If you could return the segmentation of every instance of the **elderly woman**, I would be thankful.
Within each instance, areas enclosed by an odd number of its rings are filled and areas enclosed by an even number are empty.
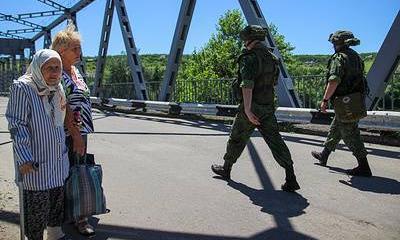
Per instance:
[[[62,69],[62,63],[59,54],[53,50],[46,49],[36,52],[26,73],[13,83],[6,113],[6,117],[9,123],[9,128],[13,141],[17,170],[21,174],[22,182],[25,218],[25,233],[29,240],[43,240],[43,233],[47,226],[48,239],[60,239],[64,237],[61,227],[64,215],[64,182],[68,175],[69,165],[67,150],[65,143],[64,120],[66,109],[66,99],[60,80]]]
[[[62,83],[65,89],[67,102],[73,113],[76,122],[79,123],[81,139],[73,138],[71,131],[66,129],[66,142],[69,150],[70,167],[77,163],[82,164],[83,159],[86,159],[87,137],[88,134],[94,131],[91,110],[90,91],[78,69],[73,65],[80,61],[81,49],[81,38],[74,25],[70,23],[65,30],[58,32],[54,37],[51,48],[59,53],[63,62]],[[77,222],[75,224],[80,234],[87,236],[93,235],[95,234],[94,229],[88,222],[87,217],[81,219]],[[74,151],[74,145],[78,144],[77,141],[83,141],[85,150],[82,157],[77,158],[77,155]]]

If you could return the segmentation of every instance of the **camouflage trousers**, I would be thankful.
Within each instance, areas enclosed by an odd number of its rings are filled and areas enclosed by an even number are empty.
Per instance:
[[[367,156],[367,152],[363,143],[360,136],[360,131],[358,127],[358,122],[348,123],[339,122],[335,117],[331,123],[329,132],[326,140],[324,146],[330,150],[330,151],[334,151],[337,145],[342,138],[348,148],[352,151],[353,155],[357,158],[363,158]]]
[[[260,120],[261,125],[257,126],[253,125],[248,119],[241,104],[239,107],[239,111],[235,118],[231,131],[227,145],[226,152],[224,156],[224,160],[229,163],[234,164],[240,156],[244,149],[251,135],[255,129],[257,127],[265,141],[269,147],[275,160],[284,168],[293,165],[290,152],[287,146],[280,135],[276,118],[274,114],[275,110],[275,106],[265,105],[257,105],[253,103],[252,106],[252,111]]]

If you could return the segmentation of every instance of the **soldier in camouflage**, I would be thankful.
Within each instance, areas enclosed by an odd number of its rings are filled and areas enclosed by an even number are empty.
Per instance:
[[[286,173],[286,181],[282,186],[282,190],[290,192],[300,189],[295,176],[290,152],[279,132],[277,121],[274,114],[275,110],[274,98],[275,96],[274,87],[277,83],[279,72],[278,59],[265,44],[261,42],[265,40],[266,31],[261,26],[255,25],[251,25],[244,28],[240,33],[240,37],[244,43],[245,47],[242,54],[238,57],[238,77],[241,95],[238,114],[236,116],[233,124],[228,142],[223,165],[212,165],[211,169],[216,174],[229,181],[232,166],[240,156],[255,128],[258,128],[278,164],[284,168]]]
[[[344,96],[355,92],[359,92],[365,94],[367,87],[364,75],[364,64],[357,52],[349,47],[359,45],[360,41],[349,31],[338,31],[330,35],[329,40],[334,46],[335,52],[329,60],[327,78],[325,92],[320,108],[322,112],[326,112],[327,105],[328,101],[333,99],[338,96]],[[334,150],[341,139],[343,139],[345,143],[357,159],[358,163],[357,167],[346,171],[350,175],[370,177],[372,174],[367,159],[367,152],[360,137],[360,132],[358,128],[358,120],[351,122],[341,122],[335,117],[331,124],[327,139],[324,144],[324,149],[320,152],[313,151],[312,156],[317,159],[322,166],[326,166],[329,155]]]

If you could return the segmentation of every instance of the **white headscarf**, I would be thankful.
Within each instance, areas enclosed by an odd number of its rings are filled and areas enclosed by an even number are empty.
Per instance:
[[[66,102],[65,95],[61,82],[61,76],[57,85],[52,86],[48,86],[45,81],[41,71],[42,66],[48,61],[53,58],[57,59],[61,62],[61,58],[57,52],[53,50],[49,49],[42,49],[37,52],[33,57],[32,61],[25,74],[18,79],[18,80],[26,83],[30,85],[38,94],[41,98],[47,113],[53,120],[56,126],[63,126],[64,122],[66,106]],[[54,97],[50,98],[52,94]]]

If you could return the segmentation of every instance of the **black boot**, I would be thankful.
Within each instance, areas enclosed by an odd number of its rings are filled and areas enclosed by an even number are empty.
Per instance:
[[[327,161],[329,156],[331,152],[328,148],[324,147],[325,148],[321,151],[323,152],[312,151],[311,153],[313,157],[319,160],[319,164],[322,166],[326,166],[327,165]]]
[[[285,169],[286,177],[285,179],[286,181],[281,187],[282,190],[288,192],[293,192],[300,189],[300,187],[296,179],[296,177],[294,173],[293,164]]]
[[[368,163],[368,161],[366,157],[362,157],[364,158],[357,158],[358,164],[359,165],[355,168],[348,170],[347,169],[347,174],[354,176],[372,177],[372,173]]]
[[[212,171],[216,174],[220,176],[224,179],[226,180],[230,180],[230,174],[232,166],[232,164],[226,162],[225,160],[224,165],[220,165],[214,164],[211,166]]]

